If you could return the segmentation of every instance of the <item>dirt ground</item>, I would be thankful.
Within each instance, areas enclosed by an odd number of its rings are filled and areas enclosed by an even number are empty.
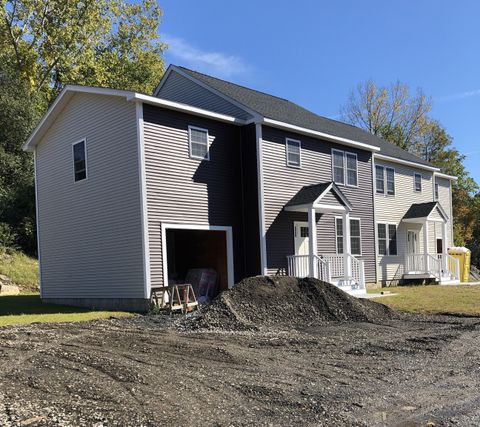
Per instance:
[[[445,317],[410,317],[385,321],[380,324],[369,322],[327,322],[302,329],[270,328],[254,331],[219,332],[182,330],[165,315],[67,324],[43,324],[0,328],[0,426],[153,426],[176,425],[236,426],[251,425],[300,425],[351,426],[480,425],[480,319]]]

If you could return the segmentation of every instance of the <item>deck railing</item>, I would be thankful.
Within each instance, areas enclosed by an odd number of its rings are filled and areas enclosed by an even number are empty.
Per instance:
[[[363,261],[350,254],[347,255],[351,266],[351,273],[350,277],[346,277],[345,272],[345,263],[343,254],[323,254],[319,256],[315,256],[315,277],[328,282],[338,282],[342,280],[350,281],[353,280],[360,289],[365,289],[365,270]],[[287,269],[288,275],[296,277],[305,277],[310,276],[309,259],[309,255],[291,255],[287,257]]]
[[[437,257],[441,266],[442,276],[449,276],[454,279],[460,279],[460,264],[458,259],[454,257],[449,254],[446,254],[446,265],[442,254],[438,254]]]

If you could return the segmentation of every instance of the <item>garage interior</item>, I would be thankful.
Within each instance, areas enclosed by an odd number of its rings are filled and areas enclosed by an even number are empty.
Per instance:
[[[168,229],[166,231],[168,278],[169,285],[192,282],[191,283],[197,294],[205,293],[205,289],[199,290],[199,283],[195,283],[202,278],[209,281],[208,290],[208,298],[212,298],[222,291],[228,289],[227,239],[225,231],[210,230]]]

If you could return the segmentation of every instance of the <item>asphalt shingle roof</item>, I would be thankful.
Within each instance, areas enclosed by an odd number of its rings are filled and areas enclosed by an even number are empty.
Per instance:
[[[428,203],[412,204],[411,206],[404,216],[403,219],[407,219],[422,218],[428,217],[437,205],[437,202],[426,202]]]
[[[317,184],[305,186],[300,189],[284,207],[293,206],[297,206],[311,204],[333,183],[331,182],[326,182]],[[335,191],[339,192],[346,200],[346,198],[339,188],[334,184]]]
[[[267,118],[280,121],[297,126],[372,145],[380,148],[380,153],[384,155],[429,166],[433,166],[430,163],[358,127],[320,116],[290,101],[229,82],[182,67],[177,67],[184,72],[241,104]]]

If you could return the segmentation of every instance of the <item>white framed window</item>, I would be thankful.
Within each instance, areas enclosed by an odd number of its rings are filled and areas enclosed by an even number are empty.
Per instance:
[[[414,188],[415,192],[421,192],[422,190],[422,175],[419,173],[415,173],[414,176]]]
[[[358,187],[358,159],[357,154],[336,149],[332,149],[332,170],[333,180],[336,184],[345,185],[353,187]]]
[[[74,175],[74,182],[81,181],[87,179],[87,164],[86,143],[86,139],[81,140],[72,144],[73,163]]]
[[[190,157],[195,159],[206,160],[210,160],[209,153],[209,134],[207,129],[199,128],[200,127],[188,126],[189,136],[189,149]]]
[[[301,167],[301,141],[297,140],[286,138],[286,162],[287,166],[299,168]]]
[[[440,184],[436,183],[434,185],[434,200],[438,201],[439,199],[439,185]]]
[[[385,192],[384,168],[383,166],[377,165],[375,166],[376,176],[376,192],[379,194],[384,194]]]
[[[387,195],[395,195],[395,172],[394,168],[388,167],[386,167],[385,170],[386,181],[386,185]]]
[[[395,195],[395,172],[394,168],[381,166],[376,164],[375,170],[375,174],[376,190],[377,194]]]
[[[362,255],[361,234],[361,223],[360,219],[356,218],[350,218],[350,233],[351,251],[352,255]],[[335,217],[336,239],[336,250],[337,254],[344,254],[343,241],[343,217]]]
[[[395,224],[383,223],[377,223],[377,247],[379,255],[397,255],[397,227]]]

